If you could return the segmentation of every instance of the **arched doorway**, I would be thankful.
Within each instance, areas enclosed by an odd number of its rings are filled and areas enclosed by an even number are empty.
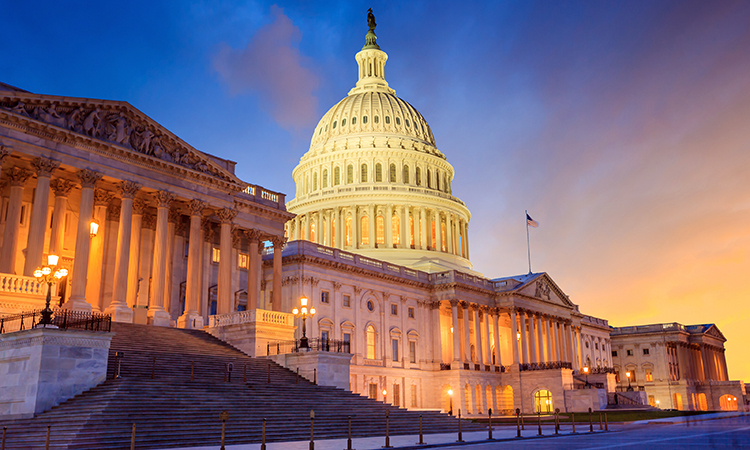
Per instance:
[[[705,393],[701,393],[699,394],[698,395],[698,402],[699,410],[702,411],[706,411],[708,410],[706,394]]]
[[[678,410],[683,410],[682,396],[678,393],[674,393],[673,396],[674,404],[674,408]]]
[[[725,394],[720,397],[720,406],[722,411],[733,411],[737,410],[737,405],[736,398],[731,395]]]
[[[534,393],[534,412],[539,414],[539,412],[544,414],[551,413],[553,409],[552,395],[550,391],[544,389],[540,389]]]

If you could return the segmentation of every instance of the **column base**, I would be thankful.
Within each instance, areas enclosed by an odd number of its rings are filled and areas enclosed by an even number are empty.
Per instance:
[[[186,312],[178,318],[177,323],[177,328],[190,329],[203,329],[204,324],[204,320],[202,316],[196,312],[192,311],[193,312]]]
[[[110,314],[113,322],[129,323],[133,323],[133,309],[125,305],[111,305],[103,311],[107,314]]]
[[[81,297],[77,298],[72,297],[62,305],[63,309],[91,312],[92,312],[92,305],[87,302],[85,298]]]
[[[164,309],[159,307],[160,308],[150,308],[147,313],[147,316],[149,320],[149,324],[157,326],[169,326],[171,321],[171,317]]]

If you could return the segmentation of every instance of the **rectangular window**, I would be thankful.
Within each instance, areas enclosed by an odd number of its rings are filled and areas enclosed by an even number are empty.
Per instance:
[[[598,350],[599,348],[599,347],[598,343],[595,343],[595,349]]]
[[[369,398],[373,399],[377,399],[378,397],[378,385],[374,383],[370,383],[369,386]]]
[[[648,348],[644,348],[643,351],[643,355],[649,355],[650,350]]]
[[[215,263],[219,263],[220,259],[220,249],[216,247],[212,247],[212,262]]]
[[[329,333],[326,329],[325,331],[321,331],[321,340],[324,341],[328,341],[329,339]]]
[[[243,253],[239,253],[238,256],[238,268],[243,269],[247,269],[248,267],[248,254]]]
[[[327,291],[322,291],[321,294],[321,303],[329,304],[329,292]]]
[[[652,370],[650,369],[646,369],[645,373],[647,382],[651,382],[653,381],[653,377]]]
[[[349,333],[343,333],[343,339],[344,343],[349,344],[350,344],[351,340],[351,334]]]
[[[655,398],[655,396],[651,395],[649,395],[648,398],[648,402],[650,406],[655,407],[656,407]]]
[[[410,359],[410,363],[416,363],[416,342],[414,341],[410,341],[409,344]]]
[[[394,303],[392,303],[391,306],[391,315],[397,316],[398,314],[398,305]]]
[[[393,405],[397,407],[400,406],[400,385],[395,383],[393,385],[392,398],[393,396]]]
[[[618,351],[614,350],[612,352],[612,357],[617,357],[617,352]]]
[[[398,339],[392,339],[392,359],[395,363],[399,361],[399,357],[398,353],[399,343]]]
[[[408,318],[415,318],[415,311],[413,307],[409,307],[408,310]]]
[[[417,389],[416,385],[412,385],[411,388],[411,407],[416,408],[417,406]]]
[[[351,299],[350,295],[346,294],[343,297],[343,306],[346,307],[351,307]]]
[[[626,353],[627,351],[627,356],[633,356],[633,350],[627,350]]]

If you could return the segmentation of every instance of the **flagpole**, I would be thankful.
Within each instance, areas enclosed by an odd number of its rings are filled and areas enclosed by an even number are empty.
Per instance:
[[[527,241],[528,260],[529,266],[529,273],[530,275],[532,273],[531,269],[530,248],[529,232],[528,217],[528,212],[526,209],[525,214],[526,212],[525,223],[526,221]]]

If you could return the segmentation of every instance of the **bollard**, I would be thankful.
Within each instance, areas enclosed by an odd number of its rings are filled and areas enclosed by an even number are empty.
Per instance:
[[[51,425],[48,425],[47,430],[45,446],[45,450],[49,450],[50,437],[50,433]]]
[[[132,424],[131,441],[131,450],[135,450],[136,429],[136,424],[134,423]]]
[[[310,414],[310,424],[311,422],[310,431],[310,437],[309,450],[314,450],[314,416],[315,418],[314,410],[311,409]]]
[[[220,413],[220,418],[222,422],[221,445],[220,450],[225,450],[225,425],[229,415],[227,411],[222,411],[221,415]]]
[[[575,421],[574,412],[571,412],[572,431],[573,435],[574,434],[576,433],[575,428]]]
[[[605,431],[608,431],[608,425],[607,416],[607,412],[604,412],[604,423]]]
[[[495,440],[493,439],[492,430],[493,432],[491,419],[492,417],[492,410],[490,407],[488,410],[488,440]]]
[[[603,430],[603,422],[602,413],[600,410],[599,415],[599,419],[600,431]]]
[[[392,446],[390,446],[389,435],[389,410],[385,410],[386,424],[385,445],[381,448],[392,448]]]
[[[120,374],[121,360],[124,356],[124,352],[115,352],[116,367],[114,377],[115,379],[120,378]]]
[[[560,425],[559,422],[559,408],[556,408],[555,411],[555,433],[556,435],[559,434]]]
[[[589,416],[590,428],[590,432],[594,433],[593,432],[592,412],[592,408],[588,408]]]
[[[520,409],[518,408],[516,409],[517,421],[517,437],[520,438],[521,436],[520,414]]]
[[[266,450],[266,418],[263,418],[262,431],[262,440],[260,450]]]
[[[458,412],[458,440],[455,442],[464,442],[462,438],[461,421],[461,410],[459,407]]]
[[[299,367],[297,367],[296,372],[296,384],[299,384]]]
[[[267,367],[267,383],[270,384],[271,376],[271,362],[269,359]]]
[[[542,436],[543,435],[542,431],[541,422],[541,411],[538,411],[537,416],[538,414],[538,436]]]
[[[352,447],[351,428],[351,416],[348,416],[348,430],[347,449],[344,450],[353,450]],[[266,449],[261,449],[264,450]]]
[[[0,450],[5,450],[5,443],[6,439],[7,427],[3,427],[2,441],[0,443]]]
[[[423,439],[423,417],[421,413],[419,416],[419,440],[418,445],[424,445],[425,443]]]
[[[194,381],[194,361],[191,361],[191,370],[190,381]]]
[[[317,384],[317,368],[314,368],[314,384]]]
[[[153,357],[152,360],[152,368],[151,379],[154,379],[155,377],[155,369],[156,357]]]

